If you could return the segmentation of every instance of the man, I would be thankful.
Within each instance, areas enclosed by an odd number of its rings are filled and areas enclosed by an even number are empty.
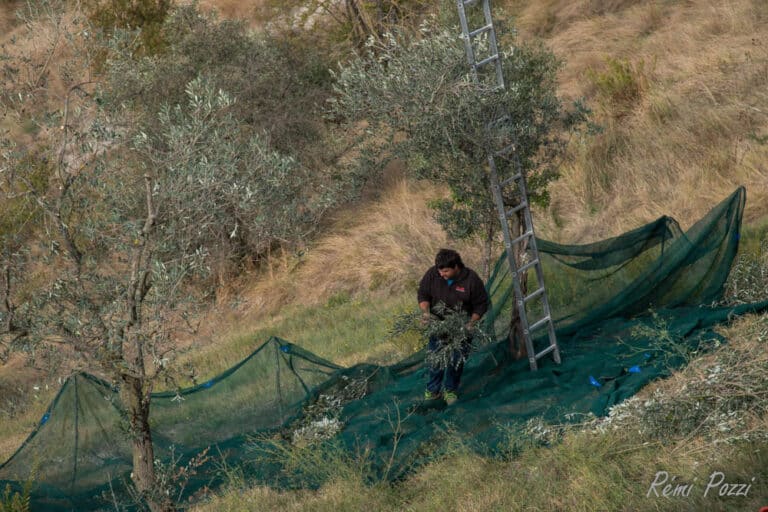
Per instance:
[[[435,258],[435,265],[426,272],[419,285],[418,298],[419,306],[423,313],[423,324],[427,323],[432,315],[443,318],[435,308],[441,303],[451,310],[458,309],[467,314],[469,320],[466,326],[467,334],[460,350],[455,350],[451,356],[451,363],[445,368],[430,368],[425,399],[436,399],[442,397],[449,406],[457,400],[457,392],[463,370],[463,362],[468,355],[471,347],[471,331],[487,310],[489,306],[489,300],[484,284],[476,272],[469,268],[465,267],[458,252],[450,249],[440,249]],[[441,348],[442,341],[436,337],[430,336],[428,350],[434,352]]]

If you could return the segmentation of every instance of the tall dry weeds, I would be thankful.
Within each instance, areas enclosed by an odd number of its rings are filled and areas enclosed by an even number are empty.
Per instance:
[[[545,8],[557,12],[558,20],[546,41],[566,63],[560,77],[560,92],[567,98],[585,97],[592,107],[601,105],[600,90],[589,78],[586,70],[606,71],[609,59],[625,60],[635,66],[644,61],[642,80],[647,84],[635,105],[625,115],[613,120],[615,112],[602,112],[596,120],[605,129],[602,133],[573,144],[574,161],[562,169],[564,177],[552,186],[552,206],[549,212],[539,212],[539,231],[562,241],[587,241],[614,235],[668,213],[687,227],[741,184],[747,186],[747,223],[767,214],[768,169],[763,162],[768,153],[765,136],[768,131],[768,72],[768,17],[762,3],[746,0],[725,3],[707,0],[682,3],[654,2],[601,2],[610,8],[593,10],[591,15],[573,15],[563,1],[529,2],[519,10],[523,38],[536,33],[535,22]]]

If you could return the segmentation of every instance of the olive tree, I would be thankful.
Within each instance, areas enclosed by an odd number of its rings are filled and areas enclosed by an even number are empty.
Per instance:
[[[10,173],[0,172],[0,191],[2,195],[3,213],[0,217],[0,362],[5,363],[10,353],[20,349],[19,342],[23,342],[27,333],[23,306],[26,294],[18,289],[24,282],[18,276],[29,259],[28,243],[32,240],[30,227],[39,222],[40,210],[37,204],[30,197],[25,184],[15,183]],[[29,184],[42,189],[47,183],[47,166],[42,166],[30,174]]]
[[[28,3],[26,23],[31,41],[38,34],[51,34],[42,53],[31,55],[9,51],[9,65],[2,69],[3,88],[0,99],[15,124],[33,130],[36,137],[22,137],[17,129],[0,132],[0,188],[4,213],[0,227],[0,276],[0,356],[16,349],[57,354],[71,366],[94,372],[119,386],[133,449],[133,484],[153,511],[175,508],[158,481],[149,419],[152,393],[158,383],[174,379],[175,339],[190,328],[190,316],[208,303],[216,288],[210,277],[219,261],[257,257],[274,244],[296,244],[315,230],[324,212],[356,194],[357,182],[333,170],[324,154],[304,158],[304,148],[322,146],[322,123],[312,116],[312,82],[323,88],[329,76],[279,41],[260,39],[243,31],[243,26],[202,16],[192,5],[170,11],[156,34],[164,44],[158,54],[135,50],[141,39],[117,26],[102,35],[76,7],[58,0]],[[283,55],[293,56],[295,65],[285,66]],[[299,121],[283,119],[284,110],[295,115]],[[327,167],[313,168],[304,163],[325,163]]]
[[[370,39],[368,55],[353,59],[338,70],[334,96],[330,101],[330,115],[338,121],[359,127],[362,121],[366,127],[359,139],[360,157],[357,164],[369,172],[377,172],[385,159],[395,157],[403,160],[412,176],[446,185],[451,195],[430,204],[438,221],[454,239],[476,238],[483,244],[485,257],[483,273],[488,278],[494,243],[500,230],[487,170],[488,150],[498,150],[513,141],[517,147],[516,156],[497,160],[500,181],[510,177],[520,168],[527,177],[529,199],[535,204],[547,204],[548,198],[547,185],[558,176],[557,164],[564,153],[568,134],[585,120],[585,110],[579,105],[571,112],[565,112],[556,93],[556,73],[560,65],[553,53],[538,45],[520,45],[503,52],[506,88],[495,87],[495,82],[475,84],[470,74],[463,43],[457,30],[447,30],[426,23],[417,35],[389,35],[381,41]],[[512,222],[513,238],[525,229],[522,212]],[[513,206],[520,201],[519,192],[506,190],[505,202]],[[522,248],[515,256],[520,265],[523,255]],[[499,124],[493,123],[506,116],[509,121]]]
[[[283,156],[274,160],[275,166],[262,166],[257,173],[262,178],[249,184],[249,204],[230,204],[231,219],[227,222],[208,225],[199,236],[217,240],[217,251],[236,268],[244,260],[257,260],[268,254],[273,246],[292,250],[316,231],[325,212],[357,197],[364,181],[364,176],[337,165],[345,150],[342,142],[330,134],[322,117],[322,106],[330,93],[332,80],[322,55],[290,38],[251,33],[240,23],[202,14],[194,5],[178,6],[169,14],[161,33],[164,41],[163,51],[155,55],[136,54],[130,34],[115,33],[105,76],[104,107],[118,122],[158,143],[158,151],[174,151],[165,144],[167,120],[177,115],[173,110],[157,115],[166,105],[187,102],[185,86],[203,74],[213,87],[228,91],[237,101],[227,108],[228,130],[219,129],[208,142],[222,148],[220,161],[210,167],[211,175],[199,184],[198,201],[222,200],[226,180],[218,179],[234,169],[248,166],[243,156],[234,153],[233,141],[237,138],[257,138]],[[264,217],[255,214],[254,204],[268,205],[273,213]],[[266,183],[280,184],[268,190],[262,187]],[[129,116],[132,123],[123,122]]]
[[[173,376],[174,338],[189,327],[187,316],[203,303],[209,288],[200,285],[210,273],[212,258],[223,236],[257,246],[275,239],[300,237],[305,218],[327,207],[321,191],[308,198],[302,191],[310,173],[292,158],[274,151],[261,135],[245,129],[230,112],[237,102],[202,76],[186,85],[186,103],[164,106],[158,114],[158,135],[115,131],[109,117],[83,98],[83,109],[91,108],[75,145],[63,140],[64,156],[58,161],[47,188],[35,187],[27,150],[6,140],[3,168],[46,215],[47,236],[41,255],[55,272],[38,276],[39,291],[24,304],[25,338],[37,346],[54,345],[78,358],[80,365],[119,384],[133,446],[133,482],[152,510],[171,510],[174,506],[157,484],[150,422],[151,395],[158,382]],[[73,136],[74,130],[65,130],[64,137]],[[94,89],[88,96],[99,96]]]

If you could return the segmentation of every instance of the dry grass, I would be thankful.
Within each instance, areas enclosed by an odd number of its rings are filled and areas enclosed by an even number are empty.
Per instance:
[[[761,142],[768,133],[768,4],[762,0],[689,0],[684,2],[624,0],[507,0],[506,7],[517,12],[522,38],[540,37],[566,62],[560,76],[560,92],[566,99],[584,96],[599,114],[604,133],[574,143],[574,160],[563,169],[563,177],[552,186],[552,204],[548,211],[537,212],[537,232],[543,236],[563,242],[593,240],[620,233],[667,213],[687,227],[740,184],[747,185],[746,223],[768,215],[768,147]],[[448,244],[443,231],[433,220],[425,202],[443,192],[430,186],[395,180],[385,185],[379,200],[370,200],[336,216],[327,235],[314,242],[302,256],[276,254],[266,272],[250,274],[231,284],[231,294],[201,320],[200,343],[215,351],[217,340],[242,333],[277,318],[288,304],[318,305],[338,294],[369,293],[374,298],[411,290],[439,247]],[[469,456],[459,459],[460,472],[453,466],[431,467],[407,484],[412,499],[397,503],[416,509],[512,509],[523,497],[509,493],[508,479],[541,471],[540,482],[566,482],[549,496],[589,496],[602,490],[601,473],[588,474],[589,463],[600,464],[599,452],[589,457],[589,446],[575,441],[564,455],[504,467]],[[262,488],[231,496],[208,510],[354,510],[373,502],[385,509],[396,509],[386,491],[358,487],[356,483],[333,482],[317,493],[280,493]],[[648,86],[627,114],[617,118],[599,108],[598,90],[586,78],[586,69],[603,70],[609,57],[654,64],[645,68]],[[249,19],[252,26],[258,26],[253,14],[260,1],[201,0],[202,7],[218,9],[222,17]],[[686,444],[665,459],[647,457],[630,461],[672,470],[696,461]],[[11,452],[26,435],[20,429],[0,435],[0,461]],[[43,58],[46,34],[39,34],[41,40],[16,47],[15,52]],[[0,39],[6,41],[21,28],[11,29],[7,5],[0,3]],[[457,245],[470,266],[479,267],[480,248]],[[692,376],[684,372],[659,385],[667,389],[683,383]],[[51,79],[49,97],[59,99],[64,88],[55,76]],[[18,422],[28,429],[40,416],[35,410]],[[450,485],[431,491],[433,482],[446,478]],[[435,492],[453,492],[441,502]],[[576,455],[582,463],[567,470]],[[552,501],[549,508],[564,508],[565,504]],[[469,476],[453,482],[450,477]]]
[[[328,233],[313,243],[300,255],[283,253],[272,258],[271,265],[258,274],[243,276],[239,283],[232,283],[231,292],[202,321],[202,338],[210,341],[250,331],[281,318],[280,311],[288,305],[309,306],[324,304],[333,298],[341,296],[353,298],[363,294],[370,300],[384,300],[412,289],[414,294],[421,275],[433,262],[438,249],[445,246],[456,247],[469,267],[480,268],[481,249],[465,243],[451,243],[435,220],[426,204],[428,198],[440,196],[442,192],[427,183],[410,183],[393,173],[395,177],[384,183],[378,200],[368,200],[351,209],[338,213],[330,223]]]
[[[549,12],[558,15],[545,42],[566,62],[560,76],[560,90],[565,98],[585,97],[595,109],[605,132],[574,145],[575,161],[563,169],[563,178],[552,186],[553,198],[549,216],[540,215],[539,232],[563,241],[586,241],[620,233],[664,214],[672,215],[687,227],[740,184],[748,188],[747,223],[768,213],[766,198],[768,171],[764,163],[768,148],[758,139],[768,132],[768,112],[764,108],[768,83],[768,26],[763,3],[746,0],[725,3],[708,0],[685,2],[602,2],[600,9],[584,10],[584,2],[553,1],[516,3],[523,38],[538,34],[539,20]],[[629,114],[615,121],[610,113],[600,109],[600,98],[584,72],[589,69],[604,70],[608,57],[644,63],[648,88]]]
[[[31,368],[25,364],[25,358],[20,355],[10,358],[6,364],[0,366],[0,463],[5,462],[22,443],[37,424],[57,390],[57,386],[52,383],[46,384],[47,380],[42,370]]]
[[[755,483],[748,498],[702,498],[703,484],[714,470],[724,472],[731,480],[746,481],[753,477],[762,483],[767,453],[765,443],[717,443],[698,432],[663,440],[638,434],[636,424],[630,419],[615,428],[595,429],[589,424],[583,429],[576,427],[563,435],[561,441],[545,448],[531,446],[514,457],[484,458],[471,451],[457,434],[445,439],[448,455],[424,467],[403,481],[392,484],[365,485],[349,466],[338,467],[338,478],[325,483],[319,490],[278,491],[264,487],[249,488],[242,480],[233,479],[230,487],[207,503],[194,506],[194,511],[301,510],[362,510],[476,511],[515,510],[624,511],[757,510],[768,493],[762,484]],[[749,358],[749,354],[763,353],[767,316],[749,315],[722,329],[730,343],[710,355],[700,358],[668,379],[648,385],[637,395],[641,402],[661,393],[671,400],[693,400],[690,383],[703,380],[720,359],[746,356],[744,367],[733,369],[728,377],[757,375],[765,365],[765,357]],[[664,470],[684,482],[699,482],[689,498],[665,499],[648,498],[647,493],[657,471]],[[766,432],[768,418],[764,414],[767,396],[756,397],[749,430]],[[726,378],[721,389],[735,397],[741,388],[727,385]]]
[[[263,4],[263,0],[200,0],[199,5],[203,10],[216,11],[220,17],[225,19],[246,20],[251,28],[255,29],[260,27],[261,23],[258,19],[257,14],[259,7]]]
[[[14,0],[10,1],[4,0],[0,2],[0,34],[7,34],[16,24],[15,10],[17,7],[18,2]]]

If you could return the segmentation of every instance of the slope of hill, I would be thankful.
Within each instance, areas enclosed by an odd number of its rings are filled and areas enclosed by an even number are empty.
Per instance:
[[[523,35],[539,35],[566,62],[561,75],[561,89],[564,97],[586,97],[605,132],[575,147],[575,161],[564,168],[562,179],[554,186],[553,203],[547,223],[556,221],[561,237],[574,240],[590,239],[616,233],[665,213],[686,224],[699,217],[705,207],[743,183],[748,189],[747,223],[766,216],[768,170],[764,164],[767,148],[763,138],[768,128],[765,106],[768,75],[768,3],[748,0],[730,2],[699,1],[691,2],[526,2],[520,9],[519,22]]]
[[[551,206],[535,211],[538,234],[556,241],[581,243],[615,235],[666,214],[686,227],[739,185],[747,186],[746,231],[759,240],[748,245],[758,265],[768,266],[760,246],[768,221],[768,3],[761,0],[653,0],[508,0],[495,3],[499,14],[514,17],[521,39],[540,39],[564,60],[559,89],[565,99],[585,98],[603,131],[571,142],[570,158],[562,164],[562,178],[553,184]],[[337,510],[341,509],[488,510],[522,507],[522,501],[557,510],[696,510],[711,504],[705,500],[664,503],[640,500],[634,495],[647,489],[657,468],[704,480],[715,468],[740,478],[768,478],[757,471],[768,466],[765,441],[747,450],[738,445],[719,448],[693,430],[682,439],[636,441],[625,429],[596,439],[584,433],[567,434],[558,450],[535,449],[521,459],[502,462],[478,458],[457,445],[452,458],[429,467],[399,487],[365,486],[352,467],[339,465],[338,477],[316,492],[279,493],[262,487],[243,491],[232,469],[232,492],[200,510]],[[375,315],[390,316],[410,300],[414,282],[438,246],[451,243],[430,216],[424,200],[444,193],[440,190],[394,178],[377,197],[336,216],[328,232],[316,240],[303,255],[276,255],[267,269],[241,276],[202,319],[199,336],[183,342],[191,349],[183,358],[198,365],[201,375],[211,375],[231,364],[253,347],[254,334],[285,328],[290,314],[323,318],[328,311],[343,310],[348,317],[356,301],[393,301]],[[382,362],[405,354],[413,346],[373,346],[364,339],[343,349],[328,345],[331,334],[317,341],[317,332],[298,325],[291,339],[345,365],[373,358]],[[10,454],[40,416],[45,398],[31,399],[31,386],[41,378],[36,374],[29,377],[18,400],[29,409],[3,424],[0,461]],[[700,361],[668,382],[650,387],[643,396],[664,393],[679,398],[686,386],[705,380],[715,366],[733,361],[718,354]],[[764,352],[764,317],[744,320],[726,332],[737,354]],[[258,3],[209,0],[200,3],[233,18],[253,16],[252,27],[260,23],[253,13]],[[0,2],[0,35],[12,29],[11,2]],[[768,489],[756,485],[751,502],[734,502],[735,511],[763,496],[768,505]],[[472,265],[480,259],[478,248],[455,243]],[[768,431],[766,414],[750,418],[750,430]],[[508,486],[510,477],[526,482],[528,490]],[[1,378],[18,369],[0,368]],[[533,502],[534,493],[550,498]],[[758,357],[744,363],[758,364],[765,361]]]
[[[613,236],[667,214],[687,227],[741,184],[747,187],[746,225],[760,228],[768,222],[768,142],[768,6],[756,0],[742,0],[725,4],[718,2],[566,1],[529,2],[518,0],[496,3],[498,12],[517,21],[522,39],[541,38],[564,63],[559,80],[564,101],[585,98],[603,132],[572,141],[570,157],[561,167],[562,177],[551,186],[552,198],[549,209],[535,211],[537,232],[543,237],[561,242],[587,242]],[[345,274],[314,272],[312,291],[301,299],[302,303],[320,303],[336,292],[341,281],[348,291],[368,289],[371,277],[367,270]],[[378,250],[355,239],[380,229],[382,216],[358,215],[354,227],[319,244],[346,247],[354,239],[363,252]],[[340,269],[365,269],[358,251],[322,251],[322,267]],[[422,227],[417,215],[408,223],[419,238],[438,229],[424,211]],[[424,260],[400,259],[404,274],[417,273]],[[283,296],[274,300],[263,292],[271,286],[256,285],[261,302],[280,303]],[[310,251],[303,265],[316,261]],[[299,280],[294,289],[306,290]],[[365,219],[370,219],[377,224],[368,226]]]

